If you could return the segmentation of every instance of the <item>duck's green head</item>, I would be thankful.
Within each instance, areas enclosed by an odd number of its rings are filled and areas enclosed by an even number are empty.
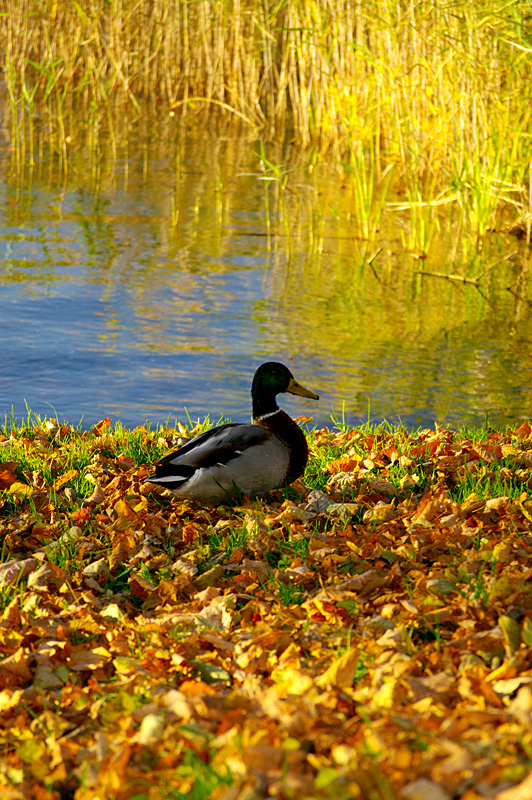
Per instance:
[[[277,362],[266,362],[259,367],[254,375],[251,393],[253,398],[254,416],[260,413],[264,414],[276,408],[275,398],[278,393],[287,392],[311,399],[320,399],[317,394],[298,383],[288,368]]]

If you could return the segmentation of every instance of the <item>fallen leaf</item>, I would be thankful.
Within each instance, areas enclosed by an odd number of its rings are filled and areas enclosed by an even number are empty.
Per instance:
[[[29,558],[20,561],[12,560],[6,562],[0,565],[0,588],[4,588],[10,586],[25,577],[35,569],[41,562],[36,558]]]
[[[336,590],[355,592],[363,596],[371,594],[375,589],[380,588],[386,584],[386,578],[379,576],[375,570],[369,569],[362,573],[354,576],[336,585]]]
[[[352,686],[359,662],[360,655],[358,648],[353,648],[347,652],[333,663],[323,674],[316,678],[315,682],[318,686],[323,687],[336,686],[340,688],[348,688]]]

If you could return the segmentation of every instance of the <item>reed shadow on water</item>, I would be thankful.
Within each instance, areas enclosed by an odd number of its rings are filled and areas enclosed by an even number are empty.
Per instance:
[[[530,85],[522,39],[524,6],[456,3],[451,10],[435,2],[419,7],[340,4],[309,9],[293,0],[272,9],[257,3],[196,5],[120,1],[93,14],[74,3],[53,4],[49,15],[40,3],[10,1],[0,19],[0,34],[6,43],[4,133],[11,146],[11,160],[3,165],[2,197],[4,274],[0,286],[5,314],[3,410],[24,414],[24,400],[43,414],[50,402],[70,421],[118,414],[129,424],[172,414],[247,416],[247,376],[263,357],[294,363],[322,391],[315,421],[323,423],[342,407],[351,422],[383,417],[424,425],[437,421],[458,424],[486,416],[499,423],[528,413],[529,218]]]

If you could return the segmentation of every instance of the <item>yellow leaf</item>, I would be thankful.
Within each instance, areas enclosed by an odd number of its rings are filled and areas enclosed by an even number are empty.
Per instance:
[[[124,498],[119,498],[114,505],[114,510],[119,517],[123,517],[131,521],[136,521],[137,515],[129,505]]]
[[[31,763],[39,761],[44,757],[46,750],[45,744],[35,738],[33,738],[20,745],[17,749],[17,754],[20,759],[26,763]]]
[[[18,689],[14,690],[5,689],[0,692],[0,712],[2,712],[15,707],[19,704],[23,691],[22,689]]]
[[[142,511],[147,509],[148,505],[148,501],[146,497],[141,496],[139,502],[133,507],[133,511],[137,514]]]
[[[100,611],[100,616],[121,622],[124,620],[126,616],[120,607],[115,603],[111,603],[106,606]]]
[[[273,671],[272,676],[276,682],[275,686],[278,697],[286,697],[288,694],[293,695],[303,695],[308,693],[312,686],[313,682],[311,677],[292,667],[292,665],[286,668],[278,668]]]
[[[341,688],[350,688],[353,684],[354,679],[359,661],[359,649],[353,648],[342,656],[336,661],[320,676],[315,681],[317,685],[324,688],[334,686]]]
[[[26,484],[16,481],[10,485],[8,489],[8,493],[13,495],[21,499],[27,498],[33,494],[33,488]]]

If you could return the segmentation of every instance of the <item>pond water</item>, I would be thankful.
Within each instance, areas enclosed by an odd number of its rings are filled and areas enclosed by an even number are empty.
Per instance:
[[[318,403],[283,395],[280,403],[290,414],[312,416],[316,425],[331,424],[331,413],[351,424],[385,419],[413,426],[453,425],[515,422],[530,415],[532,392],[531,298],[527,282],[531,256],[525,244],[502,232],[488,236],[481,251],[452,224],[439,230],[426,261],[415,260],[404,245],[409,215],[388,211],[373,243],[359,237],[350,190],[336,161],[309,171],[288,151],[269,150],[270,171],[261,169],[257,141],[205,138],[142,142],[90,173],[82,152],[72,159],[68,179],[60,181],[44,159],[31,170],[14,170],[7,157],[0,165],[0,415],[22,420],[28,411],[87,427],[106,416],[127,426],[197,418],[249,420],[250,384],[255,367],[267,359],[288,364],[299,381],[321,394]],[[480,276],[479,286],[421,274],[419,270]]]

